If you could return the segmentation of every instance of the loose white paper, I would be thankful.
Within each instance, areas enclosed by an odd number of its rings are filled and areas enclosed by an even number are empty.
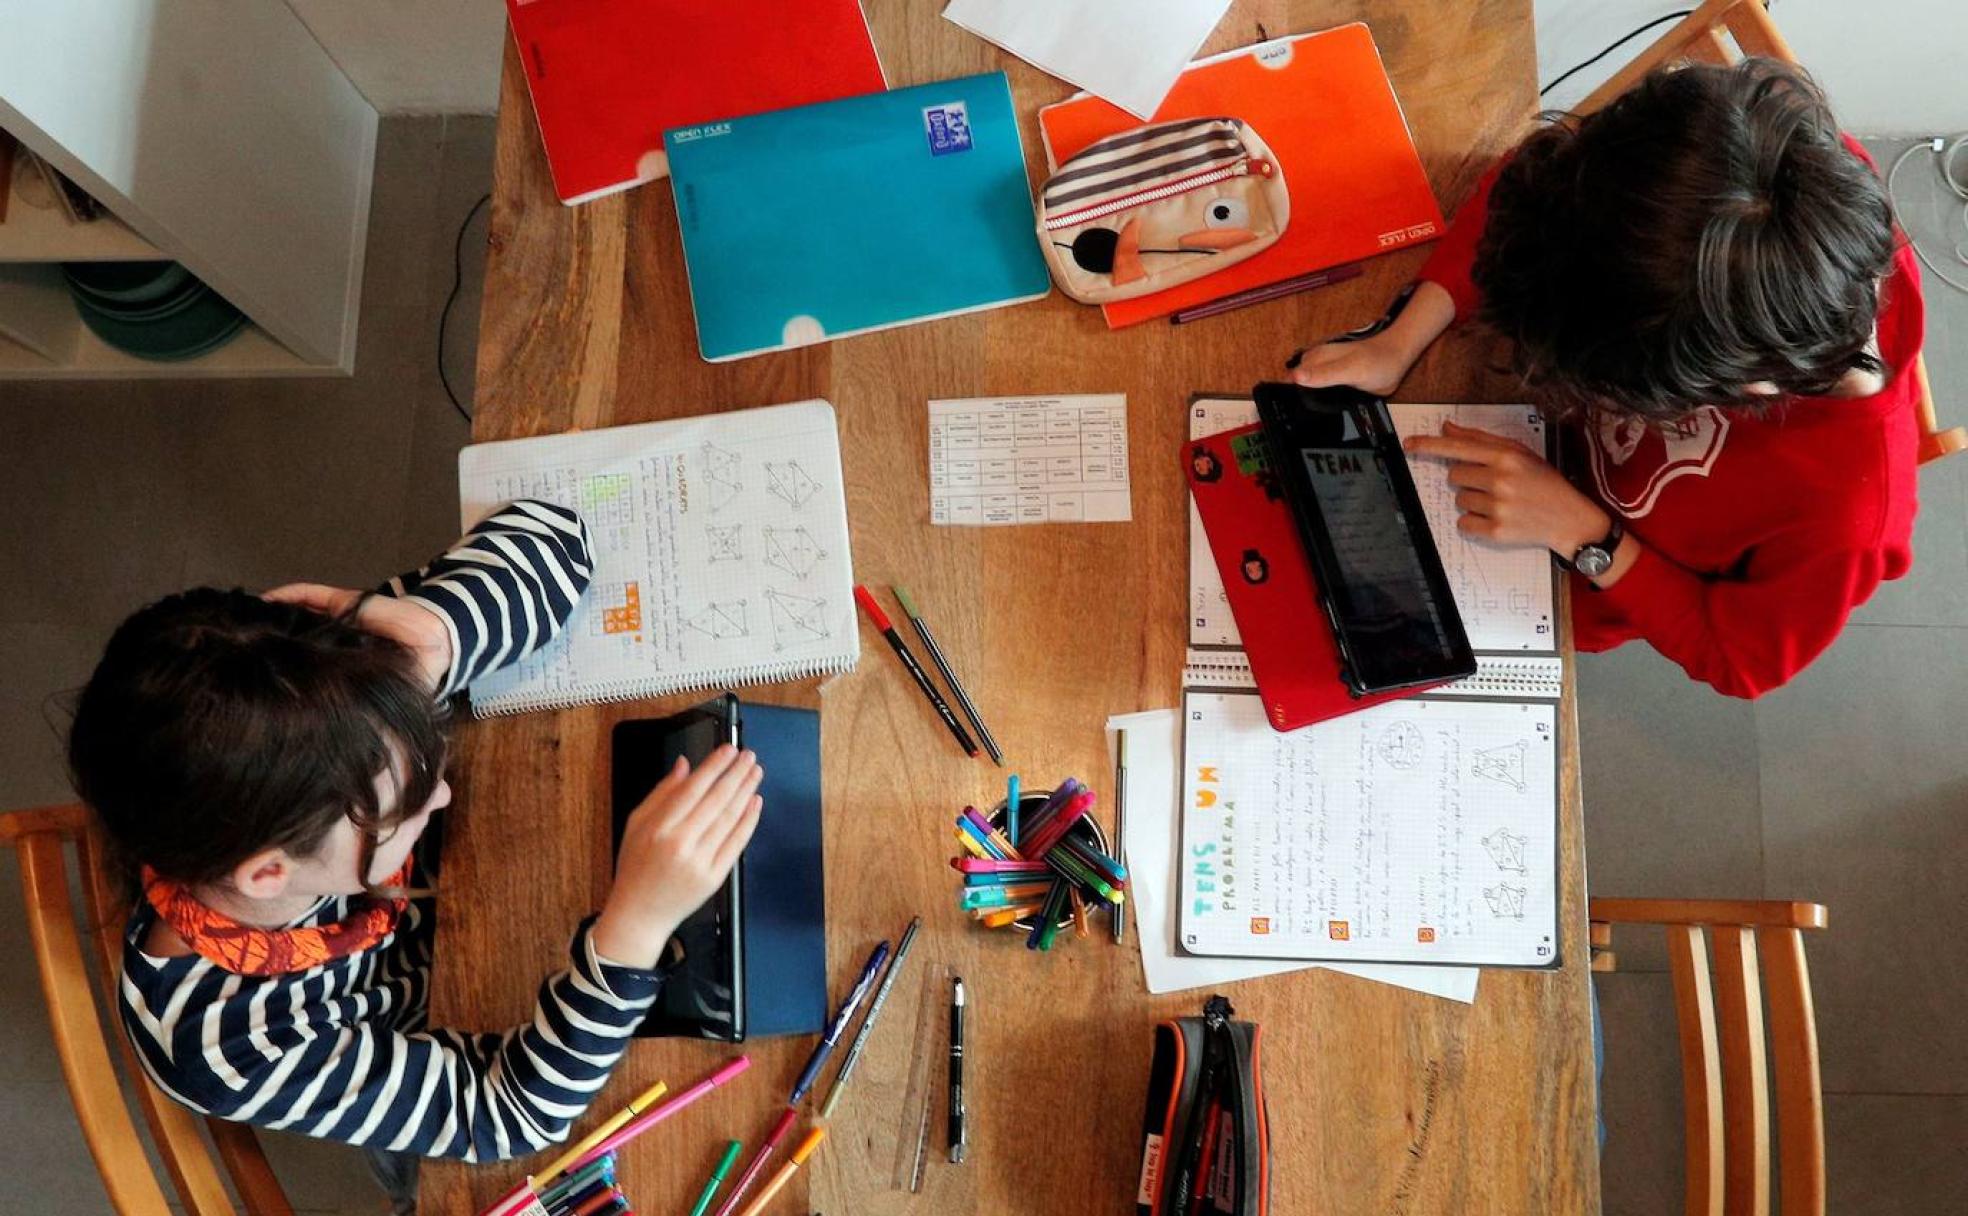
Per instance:
[[[1070,522],[1122,522],[1132,519],[1125,395],[1114,394],[1023,398],[936,400],[929,402],[929,469],[932,523],[937,525],[984,526]]]
[[[1044,70],[1105,99],[1145,120],[1152,117],[1181,73],[1228,9],[1229,0],[952,0],[944,11],[944,17]]]
[[[1152,994],[1233,982],[1321,966],[1303,962],[1181,956],[1175,950],[1177,918],[1173,894],[1179,788],[1176,763],[1182,747],[1180,714],[1172,709],[1110,717],[1107,725],[1111,747],[1118,732],[1127,732],[1126,820],[1123,846],[1130,877],[1128,903],[1133,906],[1147,987]],[[1473,968],[1408,965],[1346,964],[1325,966],[1338,972],[1464,1003],[1474,1000],[1480,972]]]

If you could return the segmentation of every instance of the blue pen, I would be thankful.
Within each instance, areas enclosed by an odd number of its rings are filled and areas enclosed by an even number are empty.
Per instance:
[[[1020,840],[1019,819],[1020,795],[1020,777],[1015,773],[1008,776],[1007,809],[1006,813],[1007,835],[1014,848],[1018,846]]]
[[[869,958],[849,995],[825,1031],[821,1040],[795,1085],[788,1103],[789,1108],[797,1106],[811,1088],[840,1037],[862,1001],[866,998],[890,951],[890,943],[884,939],[877,946]]]

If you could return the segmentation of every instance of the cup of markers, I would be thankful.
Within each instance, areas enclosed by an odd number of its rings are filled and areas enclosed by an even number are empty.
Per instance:
[[[958,905],[979,924],[994,929],[1010,927],[1025,934],[1028,949],[1049,951],[1061,930],[1090,938],[1092,917],[1103,911],[1110,917],[1122,915],[1127,877],[1124,867],[1111,854],[1107,838],[1090,812],[1097,798],[1093,791],[1070,777],[1053,790],[1012,791],[987,814],[969,805],[956,818],[956,839],[963,851],[950,862],[963,878]],[[1014,822],[1009,809],[1015,805],[1018,813]]]

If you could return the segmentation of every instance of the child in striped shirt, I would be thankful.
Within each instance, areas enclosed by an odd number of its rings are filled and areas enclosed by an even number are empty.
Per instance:
[[[258,595],[203,589],[170,596],[137,612],[117,630],[79,699],[68,745],[75,786],[142,881],[124,942],[121,1020],[150,1079],[178,1102],[208,1115],[345,1142],[384,1155],[432,1155],[482,1163],[523,1155],[561,1140],[604,1083],[663,982],[655,964],[676,926],[723,883],[758,821],[760,771],[752,755],[723,749],[693,771],[679,763],[632,816],[619,851],[615,883],[600,913],[573,932],[567,969],[545,979],[529,1021],[497,1034],[428,1027],[426,1004],[434,921],[416,842],[451,795],[444,778],[446,700],[470,682],[550,641],[572,613],[592,574],[586,529],[571,511],[522,500],[489,517],[439,560],[368,595],[305,584]],[[415,1176],[393,1196],[406,1211]]]

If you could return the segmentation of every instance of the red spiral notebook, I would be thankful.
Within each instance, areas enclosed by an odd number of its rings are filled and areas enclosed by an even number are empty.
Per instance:
[[[572,205],[666,176],[664,130],[884,90],[886,84],[859,0],[507,0],[507,10],[560,201]]]

